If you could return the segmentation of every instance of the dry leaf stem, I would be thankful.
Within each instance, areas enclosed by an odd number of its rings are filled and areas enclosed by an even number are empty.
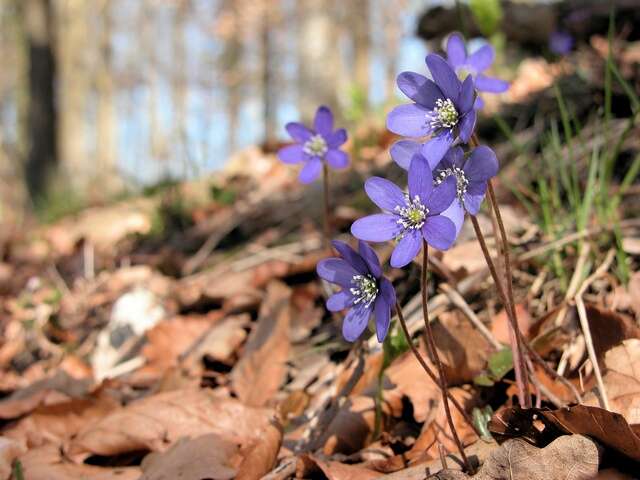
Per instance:
[[[428,267],[428,243],[423,239],[423,261],[421,273],[421,286],[422,300],[423,318],[425,326],[428,345],[437,367],[439,375],[443,404],[451,433],[459,451],[466,470],[471,473],[471,468],[462,444],[455,428],[451,414],[447,392],[447,382],[444,368],[437,350],[432,328],[429,320],[428,311],[427,271]]]

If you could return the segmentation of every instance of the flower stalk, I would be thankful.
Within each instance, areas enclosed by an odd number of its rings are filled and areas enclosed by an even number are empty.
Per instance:
[[[428,347],[434,359],[439,375],[440,388],[442,395],[442,399],[448,424],[453,438],[457,446],[466,470],[470,472],[471,468],[463,447],[454,425],[450,410],[446,376],[445,371],[437,350],[432,328],[429,320],[427,295],[428,296],[427,288],[428,246],[427,242],[423,239],[423,259],[421,275],[421,286],[422,302],[423,318],[425,325]]]
[[[323,162],[323,229],[324,237],[323,241],[325,250],[329,250],[331,247],[331,213],[329,195],[330,191],[329,184],[329,169],[327,164]]]

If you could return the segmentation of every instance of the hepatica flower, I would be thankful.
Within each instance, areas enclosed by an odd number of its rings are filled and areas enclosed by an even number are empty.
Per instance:
[[[388,180],[378,177],[372,177],[365,182],[365,190],[372,201],[386,213],[365,216],[352,224],[351,231],[354,236],[365,241],[381,242],[397,240],[390,262],[393,267],[400,268],[411,262],[420,251],[423,239],[430,245],[441,250],[449,249],[456,237],[456,228],[453,221],[440,214],[450,206],[456,195],[456,183],[453,177],[445,179],[438,186],[434,185],[432,171],[423,155],[414,155],[409,168],[407,195],[397,186]]]
[[[477,146],[467,156],[461,147],[456,146],[448,150],[442,159],[437,162],[427,158],[427,162],[432,172],[434,186],[439,186],[451,178],[455,180],[455,195],[451,204],[442,214],[455,224],[457,234],[461,228],[465,212],[475,215],[478,213],[486,191],[488,180],[497,175],[499,166],[495,153],[488,146]],[[416,142],[405,140],[395,143],[391,148],[391,155],[393,159],[401,168],[408,170],[415,155],[421,155],[422,145]]]
[[[349,309],[344,319],[343,326],[343,337],[350,342],[355,341],[365,329],[372,314],[375,316],[376,332],[379,343],[383,342],[389,330],[391,311],[396,301],[395,291],[390,281],[382,276],[382,270],[377,256],[373,249],[363,241],[359,241],[359,252],[354,251],[351,247],[341,241],[333,241],[332,244],[342,258],[330,258],[321,260],[317,266],[317,273],[322,278],[341,287],[341,291],[332,295],[327,301],[327,308],[334,312]]]
[[[458,137],[464,143],[468,143],[474,129],[477,114],[474,109],[475,92],[473,79],[470,75],[461,83],[451,66],[441,57],[432,53],[426,57],[426,62],[433,78],[433,81],[417,73],[411,72],[403,72],[398,76],[397,83],[401,91],[415,103],[396,107],[387,117],[387,128],[397,134],[409,137],[433,136],[425,145],[425,151],[429,157],[439,160]]]
[[[481,92],[496,93],[502,93],[509,89],[509,83],[503,80],[485,75],[483,72],[487,70],[493,63],[495,59],[495,49],[487,43],[470,55],[467,54],[467,50],[463,36],[456,32],[450,35],[448,39],[446,48],[447,52],[447,61],[454,69],[459,78],[466,78],[469,74],[473,77],[476,89]],[[482,108],[483,102],[478,98],[475,108]]]
[[[567,55],[571,51],[573,47],[574,41],[573,37],[568,33],[564,31],[554,31],[549,38],[549,47],[552,52],[558,55],[562,56]]]
[[[316,112],[313,130],[300,123],[296,122],[289,123],[284,127],[296,143],[280,149],[278,153],[279,158],[285,163],[291,164],[304,163],[299,175],[300,181],[305,184],[313,182],[321,173],[323,162],[335,169],[341,169],[348,166],[349,161],[348,154],[338,148],[347,141],[347,134],[345,129],[333,130],[333,114],[327,106],[320,106]]]

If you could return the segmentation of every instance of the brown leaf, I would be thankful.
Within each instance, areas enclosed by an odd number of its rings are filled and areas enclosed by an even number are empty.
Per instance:
[[[510,324],[506,312],[503,308],[497,315],[493,317],[491,331],[496,339],[500,342],[507,345],[510,344]],[[534,322],[525,306],[522,304],[516,304],[516,312],[518,325],[524,337],[527,338],[534,323]]]
[[[8,397],[0,401],[0,419],[9,419],[18,417],[32,411],[40,405],[49,405],[63,402],[71,398],[80,398],[86,394],[91,383],[89,380],[79,380],[70,376],[65,372],[60,370],[53,376],[40,380],[21,390],[16,391]]]
[[[0,479],[4,480],[9,478],[12,472],[13,462],[17,457],[26,452],[26,448],[23,443],[10,438],[0,437]]]
[[[134,402],[87,426],[71,442],[68,451],[69,455],[78,460],[83,459],[92,454],[107,456],[128,452],[144,450],[159,451],[165,450],[178,439],[185,436],[195,437],[210,433],[215,433],[231,441],[244,445],[250,444],[268,423],[272,414],[271,410],[246,407],[236,400],[218,397],[215,391],[202,389],[195,390],[178,390],[157,394]]]
[[[597,474],[599,462],[599,449],[596,443],[582,435],[560,436],[544,448],[540,449],[520,439],[509,440],[493,451],[483,465],[478,473],[472,477],[462,474],[458,471],[449,470],[440,472],[434,477],[440,480],[460,480],[473,478],[473,480],[497,480],[508,479],[544,480],[557,479],[586,480],[591,479]]]
[[[610,406],[613,411],[622,414],[629,424],[640,424],[640,339],[630,339],[625,341],[620,345],[606,352],[604,359],[604,365],[606,372],[603,377]],[[584,404],[595,406],[599,405],[598,397],[591,391],[584,399]]]
[[[601,308],[591,304],[585,304],[586,308],[589,325],[598,361],[602,361],[605,353],[612,348],[629,338],[640,338],[640,329],[629,316],[607,309]]]
[[[334,461],[324,460],[310,454],[306,454],[299,458],[296,473],[296,478],[316,478],[317,473],[322,473],[329,480],[367,480],[380,477],[380,473],[358,465],[349,465]]]
[[[194,479],[214,478],[218,480],[229,480],[235,478],[237,465],[234,465],[234,459],[238,454],[239,446],[235,443],[216,434],[212,433],[191,439],[183,438],[179,440],[168,450],[162,453],[152,453],[145,457],[141,465],[143,473],[139,480],[155,480]]]
[[[364,396],[355,396],[347,399],[341,404],[340,409],[335,417],[327,427],[325,434],[326,440],[324,444],[323,451],[324,455],[331,455],[335,453],[351,454],[360,450],[370,441],[374,429],[375,415],[375,408],[373,398]]]
[[[283,432],[282,427],[279,422],[274,420],[261,433],[254,445],[248,448],[243,460],[238,469],[236,480],[258,480],[271,471],[275,465],[282,441]]]
[[[24,480],[67,480],[71,479],[82,480],[136,480],[140,478],[141,470],[137,467],[117,467],[113,468],[99,467],[82,464],[78,465],[70,462],[63,457],[57,445],[49,443],[39,448],[30,450],[19,458],[23,471]]]
[[[288,358],[290,346],[289,335],[291,290],[283,284],[273,281],[267,288],[267,296],[261,307],[257,322],[249,337],[242,356],[231,372],[232,385],[237,395],[245,404],[253,406],[263,406],[273,397],[286,377],[286,362]]]

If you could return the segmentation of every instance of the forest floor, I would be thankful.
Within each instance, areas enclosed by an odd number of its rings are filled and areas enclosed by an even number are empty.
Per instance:
[[[438,388],[424,373],[394,322],[384,349],[373,337],[351,344],[341,339],[341,316],[328,313],[323,303],[331,292],[315,275],[317,261],[334,254],[322,245],[322,185],[300,186],[291,168],[279,163],[274,155],[255,148],[238,153],[224,171],[202,181],[173,185],[151,195],[92,208],[50,224],[7,234],[1,246],[0,279],[0,420],[0,480],[117,479],[284,479],[288,478],[373,479],[467,478],[448,429]],[[572,114],[586,119],[580,128],[543,143],[538,122],[497,141],[494,124],[480,124],[480,140],[492,141],[504,168],[496,186],[512,249],[516,306],[523,335],[544,361],[532,363],[535,381],[530,386],[535,408],[518,409],[507,321],[470,225],[465,225],[455,247],[433,255],[429,297],[438,351],[445,364],[450,391],[472,417],[475,429],[454,411],[454,422],[479,479],[640,478],[640,228],[637,186],[626,175],[640,152],[634,113],[613,115],[606,130],[619,142],[611,175],[588,174],[607,145],[592,114],[580,112],[580,95],[554,98],[553,79],[540,87],[524,83],[537,76],[523,71],[516,92],[543,91],[533,105],[570,103]],[[332,228],[337,238],[349,241],[349,225],[373,207],[362,193],[363,180],[373,173],[397,180],[402,175],[387,154],[392,139],[373,125],[362,127],[349,147],[355,160],[349,172],[331,174]],[[403,270],[388,270],[418,349],[431,364],[421,337],[420,266],[417,262]],[[546,156],[568,156],[580,166],[578,203],[567,206],[573,178],[565,188],[544,175]],[[494,249],[491,218],[482,212],[479,222]],[[560,76],[572,75],[566,63],[542,69]],[[390,246],[375,246],[385,264],[390,255]],[[603,372],[599,389],[594,366]],[[621,88],[614,100],[628,95]]]

